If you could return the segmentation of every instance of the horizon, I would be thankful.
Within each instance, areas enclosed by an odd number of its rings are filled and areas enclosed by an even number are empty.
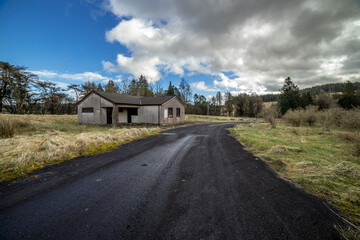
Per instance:
[[[86,82],[105,83],[110,79],[117,83],[127,79],[137,78],[143,73],[152,84],[157,82],[166,90],[170,81],[177,87],[181,78],[185,78],[190,85],[193,92],[208,97],[214,95],[218,92],[270,94],[277,94],[288,75],[302,89],[319,85],[349,81],[360,82],[360,20],[359,1],[346,0],[341,2],[320,0],[303,2],[295,1],[276,0],[270,4],[251,1],[238,1],[226,0],[201,5],[190,1],[181,2],[157,0],[151,4],[144,0],[132,1],[101,0],[55,1],[38,0],[34,1],[15,0],[0,2],[0,24],[6,36],[0,39],[1,60],[14,65],[25,66],[42,80],[54,81],[61,87],[71,84],[82,84]]]

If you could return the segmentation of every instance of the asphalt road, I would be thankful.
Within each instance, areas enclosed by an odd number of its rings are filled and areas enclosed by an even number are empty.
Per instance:
[[[234,124],[205,124],[196,126],[173,129],[158,135],[136,141],[120,146],[117,150],[92,157],[82,157],[60,164],[50,166],[37,173],[38,177],[15,183],[1,183],[0,188],[0,239],[340,239],[339,235],[333,227],[338,220],[319,199],[307,194],[280,178],[261,160],[244,150],[241,144],[231,137],[226,129]]]

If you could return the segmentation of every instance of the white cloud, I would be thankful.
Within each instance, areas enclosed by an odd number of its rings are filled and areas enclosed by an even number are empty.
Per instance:
[[[51,80],[47,80],[39,79],[39,81],[50,82],[55,83],[57,87],[60,87],[62,89],[67,90],[67,86],[69,85],[68,83],[60,82]]]
[[[213,88],[209,88],[206,86],[204,81],[200,81],[200,82],[191,83],[191,86],[196,89],[201,91],[205,91],[210,92],[218,91],[217,89]]]
[[[107,77],[105,77],[97,73],[91,72],[85,72],[83,73],[74,74],[70,74],[64,73],[66,74],[60,74],[58,75],[60,79],[61,78],[74,80],[87,81],[98,81],[110,79]]]
[[[52,78],[57,76],[58,74],[55,72],[50,71],[46,70],[42,70],[44,71],[29,71],[32,73],[39,76],[40,77]]]
[[[104,60],[100,63],[102,63],[104,70],[106,70],[108,72],[118,72],[119,70],[119,68],[115,65],[112,63],[108,61],[104,61]]]
[[[59,73],[53,72],[46,70],[42,70],[44,71],[31,71],[32,73],[37,75],[41,77],[52,78],[56,78],[73,80],[84,81],[100,81],[107,80],[111,79],[111,78],[100,75],[102,74],[92,72],[88,72],[72,74],[66,73]]]
[[[360,73],[356,60],[360,54],[360,38],[359,11],[354,0],[309,0],[305,1],[289,0],[260,1],[248,0],[228,0],[203,2],[187,0],[182,1],[170,0],[108,0],[108,9],[122,19],[117,26],[105,33],[108,42],[118,42],[129,49],[131,56],[117,55],[117,66],[113,63],[103,61],[104,68],[110,72],[118,68],[121,72],[130,73],[137,77],[142,73],[154,82],[162,78],[163,74],[171,73],[183,75],[186,70],[189,74],[201,73],[215,75],[214,85],[234,91],[246,91],[269,92],[278,90],[284,78],[289,75],[294,79],[298,79],[300,87],[305,86],[312,80],[314,85],[322,81],[325,69],[330,66],[328,62],[345,56],[347,60],[336,64],[336,71],[325,73],[340,80],[352,72],[353,76]],[[230,77],[220,73],[232,72],[236,76]]]

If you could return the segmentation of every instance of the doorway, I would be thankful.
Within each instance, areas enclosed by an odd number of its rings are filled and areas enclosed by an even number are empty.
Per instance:
[[[113,110],[110,106],[110,108],[106,108],[107,123],[108,124],[112,124],[112,114]]]
[[[131,123],[132,122],[131,117],[133,115],[138,115],[138,108],[128,108],[127,111],[128,123]]]

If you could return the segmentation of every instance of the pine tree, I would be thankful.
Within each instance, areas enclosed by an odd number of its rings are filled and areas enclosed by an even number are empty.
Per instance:
[[[119,91],[119,87],[112,81],[114,80],[109,80],[105,87],[105,92],[114,93],[118,93]]]
[[[280,90],[281,93],[278,98],[278,103],[280,110],[281,113],[284,114],[290,109],[294,110],[298,108],[300,105],[300,97],[299,90],[298,86],[293,83],[290,77],[287,77],[283,86]]]
[[[314,103],[313,99],[312,97],[310,93],[311,92],[308,92],[301,94],[300,101],[300,106],[305,109],[307,106],[315,104]]]
[[[351,109],[351,108],[359,106],[359,104],[354,87],[354,85],[349,81],[345,83],[345,84],[342,96],[339,98],[338,103],[340,106],[346,109]]]
[[[175,94],[174,87],[171,82],[172,81],[170,81],[168,89],[166,92],[166,95],[170,96],[174,96]]]

